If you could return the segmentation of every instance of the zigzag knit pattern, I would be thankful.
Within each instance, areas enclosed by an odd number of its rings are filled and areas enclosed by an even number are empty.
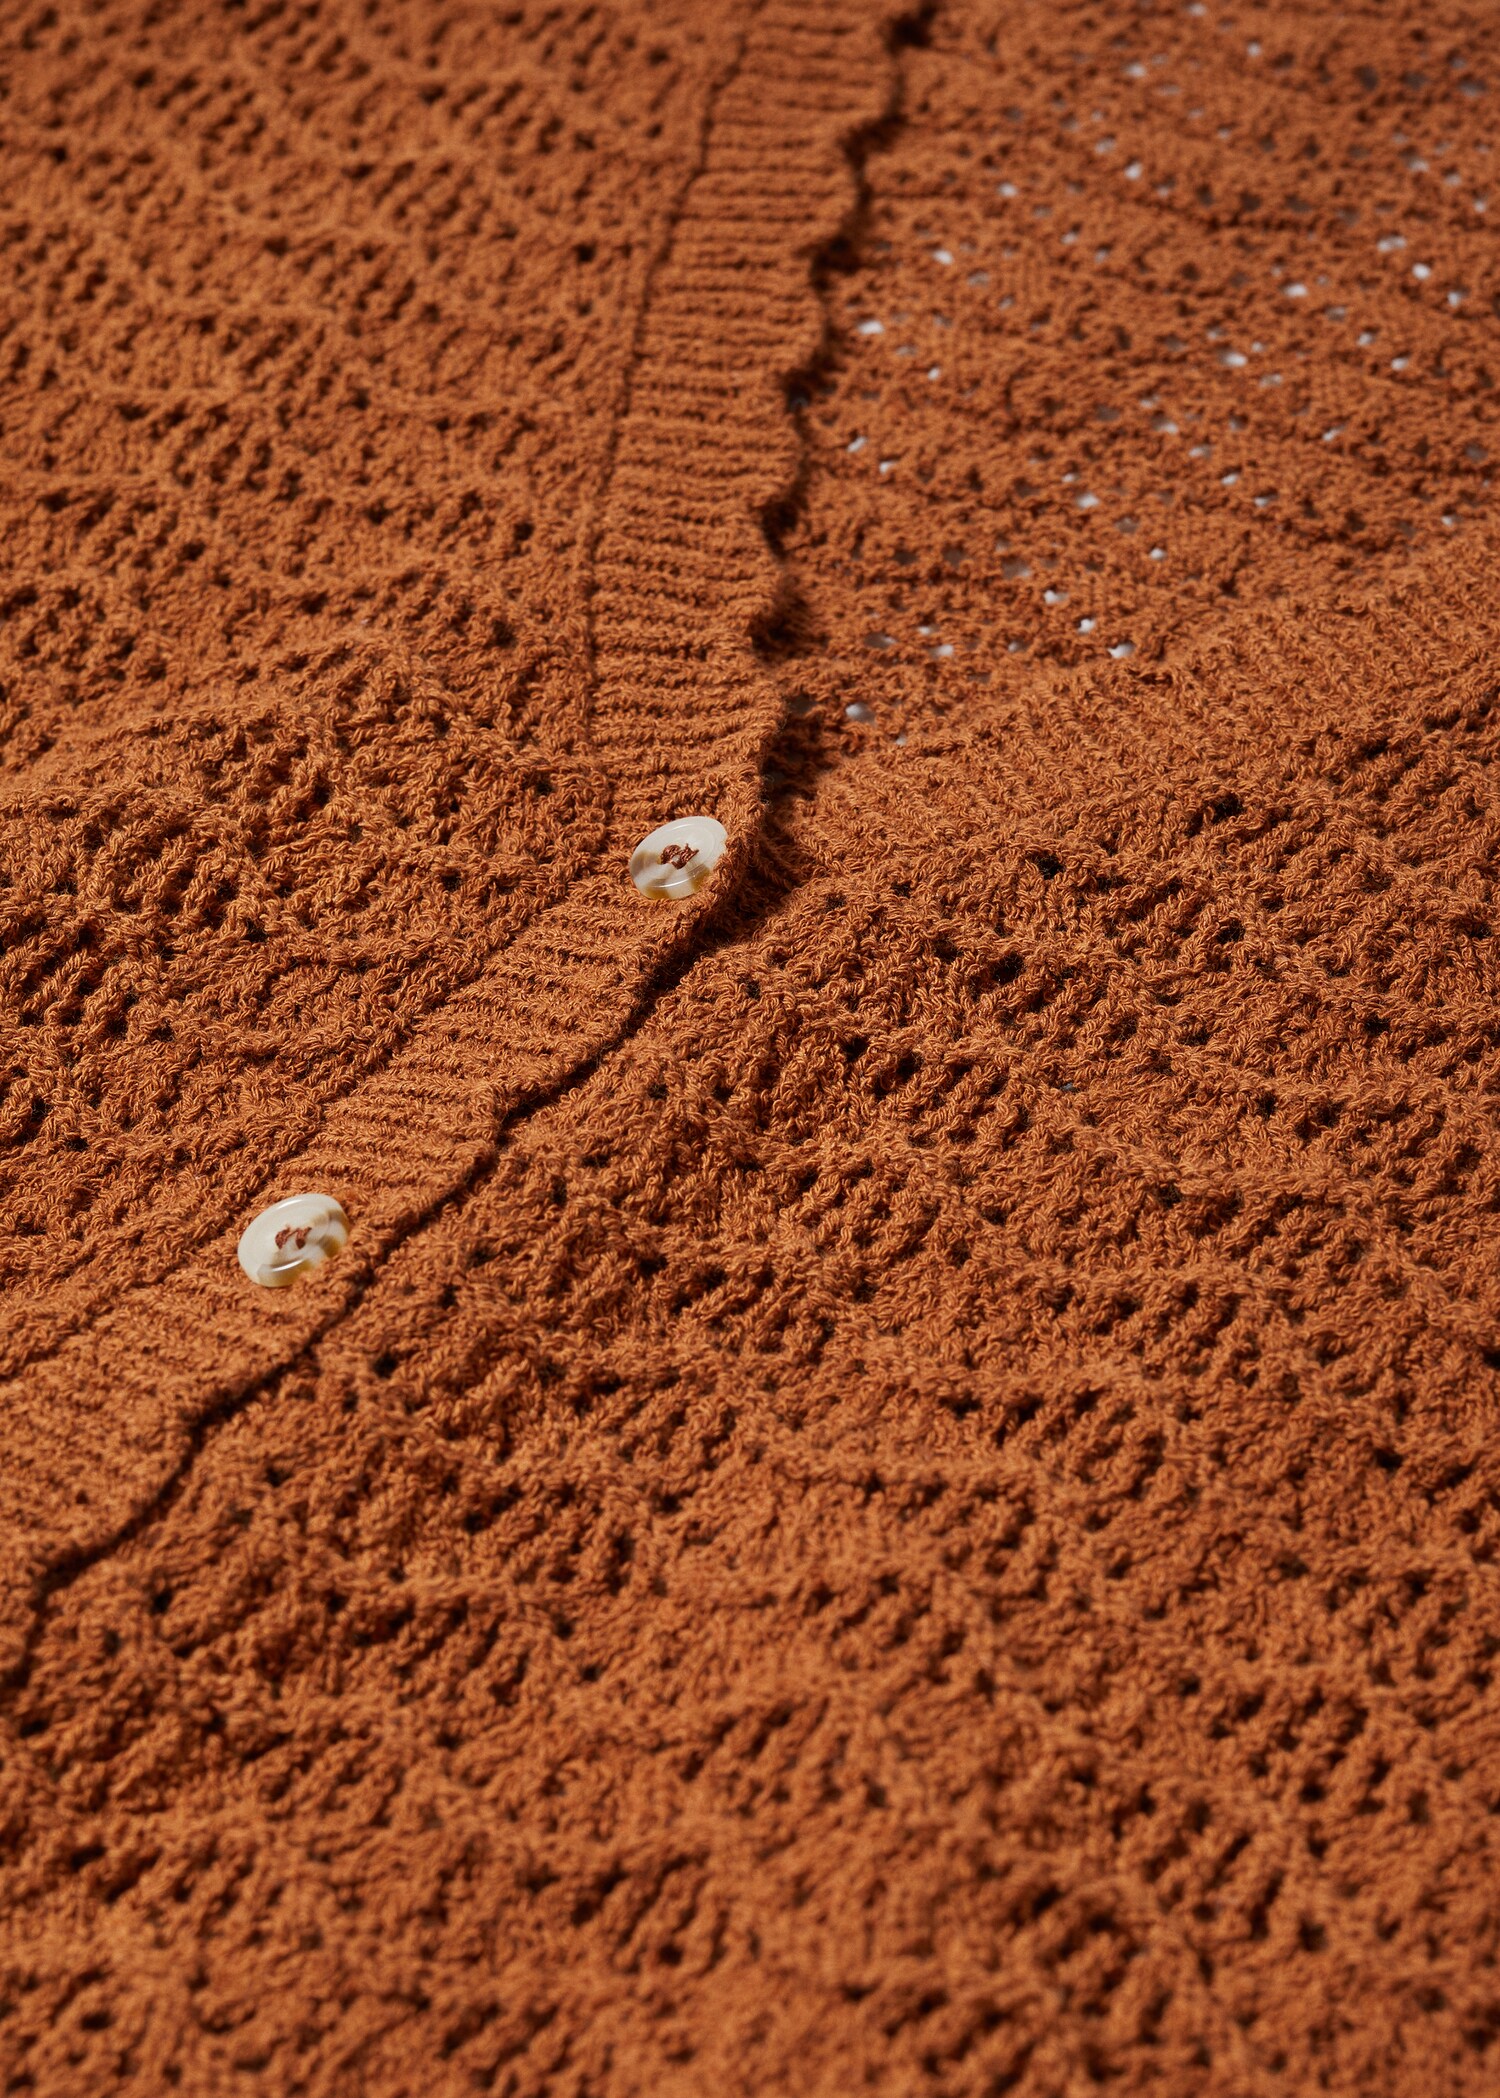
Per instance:
[[[47,2098],[465,2098],[1081,2098],[1487,2098],[1499,2079],[1500,925],[1496,93],[1492,22],[1466,6],[827,0],[311,0],[304,7],[61,1],[0,16],[0,2089]],[[245,1221],[301,1188],[336,1195],[353,1225],[346,1252],[293,1290],[256,1290],[234,1261]],[[624,870],[645,831],[693,813],[725,824],[726,860],[690,904],[645,903]]]

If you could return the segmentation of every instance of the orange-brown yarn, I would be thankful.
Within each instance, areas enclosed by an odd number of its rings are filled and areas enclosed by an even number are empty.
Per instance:
[[[548,6],[122,6],[5,12],[0,105],[0,1074],[0,1564],[0,2088],[41,2094],[254,2091],[347,2098],[845,2096],[1481,2098],[1500,2076],[1497,1132],[1495,330],[1492,26],[1481,10],[836,0]],[[233,1259],[247,1217],[304,1186],[337,1195],[355,1226],[347,1253],[298,1290],[255,1291]],[[693,812],[725,822],[730,856],[691,906],[644,905],[623,864],[645,830]]]

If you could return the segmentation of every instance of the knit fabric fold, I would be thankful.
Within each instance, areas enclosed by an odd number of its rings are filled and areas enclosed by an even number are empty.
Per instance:
[[[1497,1531],[1496,668],[1494,105],[1481,19],[1460,7],[1145,9],[1022,0],[264,9],[103,7],[2,23],[5,287],[0,292],[1,1565],[0,2067],[15,2090],[696,2098],[703,2094],[1477,2098],[1496,2074]],[[234,1260],[248,1218],[302,1188],[345,1205],[348,1249],[293,1290],[257,1290]],[[646,903],[625,871],[643,833],[693,813],[725,824],[726,859],[688,905]]]

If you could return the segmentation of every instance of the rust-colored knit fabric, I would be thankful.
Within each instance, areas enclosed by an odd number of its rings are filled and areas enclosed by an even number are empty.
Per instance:
[[[1482,2098],[1500,2084],[1500,1123],[1496,306],[1495,15],[1483,6],[1047,0],[318,0],[4,1],[0,78],[0,2089],[57,2098],[258,2092],[273,2098],[1083,2098]],[[297,1289],[258,1291],[234,1260],[245,1221],[301,1188],[337,1195],[354,1227],[346,1254]],[[691,905],[644,903],[624,860],[658,821],[719,816],[729,854]]]

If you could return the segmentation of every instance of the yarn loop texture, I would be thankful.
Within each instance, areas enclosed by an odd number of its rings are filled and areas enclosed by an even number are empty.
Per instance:
[[[191,2094],[1029,2098],[1482,2098],[1499,2074],[1500,1130],[1495,94],[1492,23],[1463,5],[1136,7],[1065,0],[325,1],[298,8],[58,2],[0,15],[0,2085],[44,2097]],[[257,1289],[235,1255],[250,1220],[305,1189],[343,1207],[348,1242],[289,1288]],[[641,840],[692,817],[717,860],[651,902],[629,871]]]

